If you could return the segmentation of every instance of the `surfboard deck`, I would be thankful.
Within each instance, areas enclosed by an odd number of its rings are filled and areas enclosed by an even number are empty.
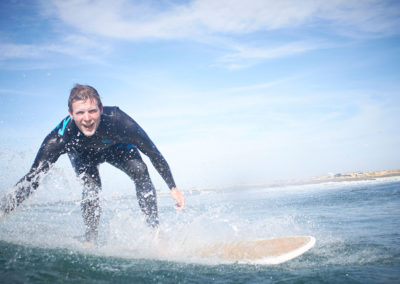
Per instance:
[[[269,239],[246,241],[240,241],[222,242],[210,245],[206,245],[201,247],[197,252],[203,257],[216,257],[228,260],[232,260],[240,262],[249,262],[257,264],[279,264],[285,262],[301,255],[313,247],[316,241],[314,237],[310,236],[293,236],[289,237],[285,237]]]

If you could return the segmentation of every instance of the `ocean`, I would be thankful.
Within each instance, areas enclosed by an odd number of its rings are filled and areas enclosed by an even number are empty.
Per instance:
[[[108,197],[102,201],[103,208],[98,247],[86,248],[81,243],[83,228],[78,200],[57,200],[56,195],[51,202],[41,202],[37,197],[0,221],[0,283],[400,283],[400,176],[373,180],[266,187],[238,187],[231,189],[185,191],[188,206],[183,213],[174,212],[173,201],[165,191],[158,194],[160,218],[160,238],[167,249],[160,250],[156,234],[147,228],[139,211],[136,199],[132,196],[116,198]],[[259,239],[294,235],[310,235],[316,238],[316,246],[301,256],[280,265],[260,265],[223,260],[211,257],[198,257],[192,251],[198,243],[210,243],[218,241]]]

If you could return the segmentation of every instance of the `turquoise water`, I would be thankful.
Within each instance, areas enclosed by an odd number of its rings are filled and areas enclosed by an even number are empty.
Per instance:
[[[103,212],[99,240],[99,247],[90,249],[84,248],[78,239],[83,230],[78,202],[29,203],[0,222],[0,283],[210,283],[398,283],[400,275],[400,179],[395,177],[376,180],[262,188],[239,188],[227,190],[215,190],[186,192],[188,207],[183,214],[173,212],[171,198],[165,194],[159,194],[159,204],[161,224],[160,233],[168,248],[160,254],[153,233],[144,225],[135,198],[114,199],[108,198],[103,201]],[[292,235],[313,235],[317,240],[315,247],[300,257],[279,265],[256,265],[249,263],[242,264],[211,258],[201,258],[192,253],[197,244],[221,240],[269,238]]]

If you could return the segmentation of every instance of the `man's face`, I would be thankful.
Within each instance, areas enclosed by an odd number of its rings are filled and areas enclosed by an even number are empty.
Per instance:
[[[73,101],[71,105],[72,107],[72,113],[69,109],[69,114],[74,121],[77,126],[80,130],[85,136],[92,136],[97,129],[100,123],[100,117],[103,110],[99,108],[96,100],[86,99],[88,100],[81,100]]]

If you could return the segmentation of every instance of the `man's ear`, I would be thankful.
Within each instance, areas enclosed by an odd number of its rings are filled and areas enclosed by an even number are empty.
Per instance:
[[[72,113],[68,108],[68,112],[72,120],[73,120],[73,114]]]

